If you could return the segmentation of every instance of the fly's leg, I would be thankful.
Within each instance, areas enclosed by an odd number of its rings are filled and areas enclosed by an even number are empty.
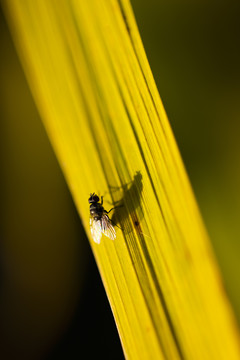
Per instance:
[[[103,211],[107,214],[108,214],[113,210],[120,207],[123,207],[123,205],[119,205],[121,206],[116,206],[112,208],[108,211],[107,211],[104,209]],[[116,226],[117,226],[119,229],[124,230],[120,227],[110,219],[109,220],[112,224]]]
[[[104,212],[106,212],[108,214],[117,207],[114,207],[112,208],[108,211],[104,210]]]
[[[116,206],[112,208],[108,211],[107,212],[104,208],[104,212],[106,212],[108,214],[113,210],[117,208],[123,207],[123,205],[118,205],[120,206]]]
[[[114,222],[110,219],[108,220],[115,226],[122,230],[124,229],[119,226]]]

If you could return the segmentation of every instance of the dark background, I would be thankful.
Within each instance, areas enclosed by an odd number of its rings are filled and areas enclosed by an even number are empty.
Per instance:
[[[0,18],[1,53],[0,62],[0,114],[1,178],[0,183],[1,205],[0,272],[1,279],[0,298],[0,359],[52,359],[56,358],[75,359],[83,358],[122,359],[123,354],[109,305],[87,240],[67,187],[43,127],[29,90],[2,13]],[[149,61],[181,152],[220,265],[226,288],[239,322],[240,318],[240,279],[239,275],[240,227],[239,217],[240,213],[240,163],[239,159],[240,149],[239,123],[240,113],[240,11],[238,2],[230,1],[155,1],[151,0],[145,1],[134,0],[132,3]]]

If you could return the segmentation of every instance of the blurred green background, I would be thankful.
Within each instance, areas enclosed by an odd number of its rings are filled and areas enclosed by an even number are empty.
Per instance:
[[[58,357],[69,359],[81,358],[88,351],[88,358],[121,359],[123,355],[112,316],[90,248],[69,192],[50,145],[29,90],[2,13],[0,18],[1,52],[0,62],[1,166],[1,229],[0,268],[1,272],[0,323],[0,359],[52,359]],[[239,159],[240,149],[240,46],[240,3],[233,1],[145,1],[133,0],[132,4],[149,61],[190,178],[222,272],[226,289],[239,323],[240,317],[240,279],[239,275],[240,233],[240,163]]]

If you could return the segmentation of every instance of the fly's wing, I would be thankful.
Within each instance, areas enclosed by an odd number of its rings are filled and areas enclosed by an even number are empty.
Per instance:
[[[94,241],[95,242],[99,244],[102,236],[102,229],[101,220],[95,220],[92,218],[90,218],[90,229],[92,237]]]
[[[101,226],[103,234],[108,237],[112,240],[115,240],[116,236],[116,233],[114,227],[113,227],[107,214],[103,214],[101,220]]]

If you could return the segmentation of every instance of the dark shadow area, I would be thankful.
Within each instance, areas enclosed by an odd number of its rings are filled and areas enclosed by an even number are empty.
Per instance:
[[[114,224],[119,224],[125,233],[131,232],[131,226],[129,221],[131,218],[133,226],[138,227],[140,226],[140,222],[143,217],[143,214],[141,208],[141,196],[143,187],[142,180],[142,174],[138,170],[134,176],[132,181],[121,186],[117,187],[110,186],[110,192],[113,198],[113,207],[115,207],[111,219]],[[114,200],[115,199],[120,199],[118,200]]]
[[[90,256],[88,266],[86,279],[82,289],[83,293],[77,306],[75,314],[67,330],[46,359],[48,360],[57,359],[66,359],[70,360],[75,359],[96,359],[123,360],[124,356],[114,320],[98,270],[93,256]]]

